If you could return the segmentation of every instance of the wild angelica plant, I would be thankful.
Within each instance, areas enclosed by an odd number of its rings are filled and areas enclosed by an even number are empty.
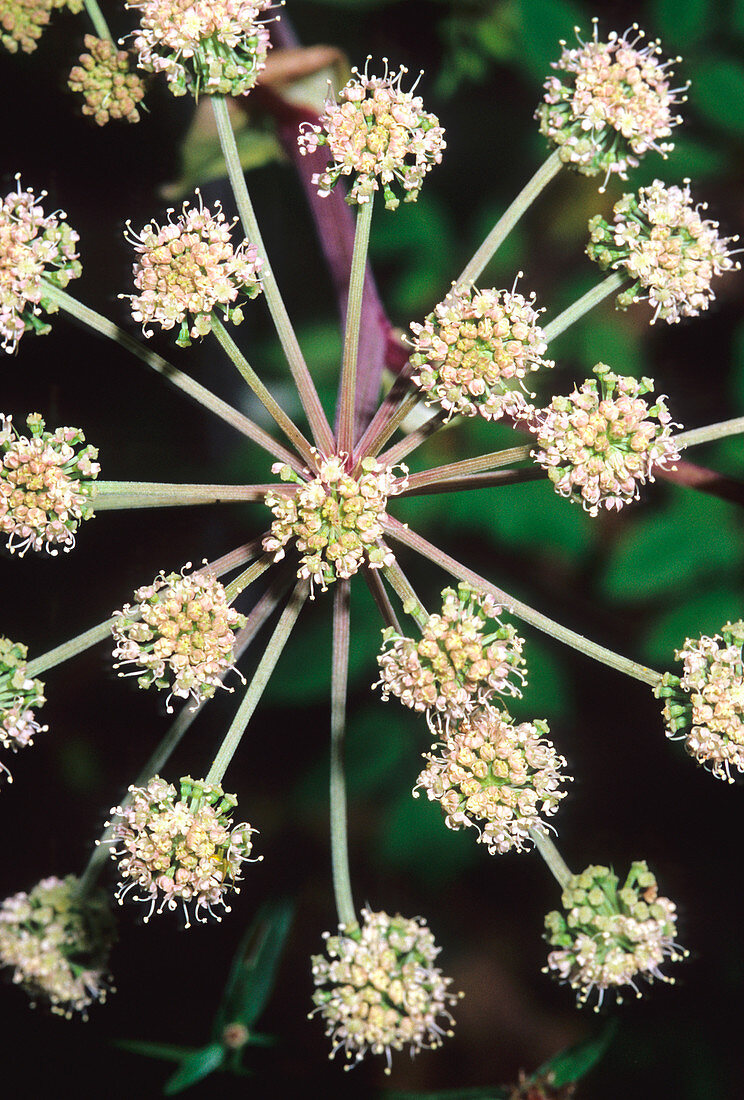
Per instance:
[[[475,286],[510,230],[563,165],[606,184],[614,174],[624,180],[643,154],[668,153],[678,100],[659,46],[635,31],[592,38],[562,52],[536,117],[553,150],[437,304],[403,338],[398,377],[381,400],[379,372],[364,356],[364,325],[370,325],[367,250],[379,191],[390,214],[416,197],[446,153],[445,131],[401,69],[368,61],[297,134],[299,156],[312,158],[320,202],[343,187],[356,214],[336,417],[327,416],[282,299],[241,168],[226,96],[245,96],[261,77],[273,31],[266,0],[232,0],[192,5],[156,0],[128,4],[141,21],[129,38],[129,71],[94,0],[84,4],[99,39],[70,77],[97,123],[136,118],[141,89],[132,67],[164,75],[172,94],[208,97],[239,216],[231,223],[197,193],[164,221],[129,229],[135,293],[121,292],[143,340],[73,297],[68,284],[81,273],[77,233],[19,176],[0,209],[0,326],[6,352],[17,353],[60,312],[120,344],[265,451],[274,481],[246,486],[105,481],[80,428],[46,428],[40,413],[28,413],[28,438],[9,412],[1,419],[0,525],[12,554],[71,552],[93,511],[227,501],[265,503],[265,527],[217,560],[149,579],[105,621],[29,662],[23,643],[0,638],[0,745],[16,751],[47,730],[36,719],[46,688],[37,677],[112,635],[117,669],[173,697],[190,700],[130,788],[80,878],[50,879],[0,905],[0,958],[20,983],[64,1013],[83,1010],[106,990],[100,935],[95,939],[96,975],[84,987],[58,979],[80,956],[102,907],[97,883],[110,852],[122,877],[117,896],[147,903],[146,917],[176,909],[203,922],[227,903],[253,854],[255,827],[231,820],[236,801],[221,785],[260,698],[308,599],[332,604],[331,847],[338,934],[325,933],[325,954],[313,957],[314,1003],[333,1045],[353,1065],[369,1053],[383,1055],[387,1073],[395,1051],[436,1047],[451,1033],[458,996],[434,961],[440,954],[425,920],[354,907],[347,850],[343,749],[351,630],[350,585],[366,582],[384,628],[377,686],[426,719],[435,741],[413,791],[441,804],[445,827],[472,826],[490,854],[537,849],[561,887],[564,912],[546,916],[547,968],[596,1006],[643,980],[674,981],[660,966],[680,959],[674,907],[643,862],[634,859],[624,883],[606,866],[570,872],[551,837],[555,812],[570,813],[567,766],[543,719],[515,722],[506,707],[529,683],[530,650],[511,617],[648,686],[664,703],[666,729],[718,778],[742,770],[744,683],[741,622],[728,621],[715,638],[689,639],[678,653],[684,673],[658,672],[586,639],[503,590],[395,518],[395,499],[548,478],[569,507],[581,505],[591,517],[634,503],[647,483],[672,472],[686,448],[744,431],[743,417],[682,432],[651,379],[619,375],[602,362],[566,396],[537,399],[527,385],[546,390],[550,343],[598,303],[616,292],[620,309],[648,299],[654,321],[678,322],[710,307],[718,277],[737,267],[729,239],[694,205],[690,188],[656,182],[616,202],[613,223],[592,217],[587,254],[610,274],[547,325],[531,291]],[[273,632],[214,759],[200,778],[161,779],[173,750],[263,625],[276,616]],[[146,337],[175,329],[178,346],[216,340],[279,430],[272,435],[149,348]],[[258,295],[265,297],[305,418],[298,424],[274,397],[232,337]],[[510,423],[515,446],[411,473],[404,461],[455,417]],[[440,567],[446,583],[440,607],[430,613],[398,561],[401,547]],[[52,7],[8,8],[3,44],[31,51]],[[71,919],[62,926],[40,899],[50,889],[69,892]],[[427,412],[416,427],[408,418],[419,405]],[[371,389],[380,403],[370,410],[364,397]]]

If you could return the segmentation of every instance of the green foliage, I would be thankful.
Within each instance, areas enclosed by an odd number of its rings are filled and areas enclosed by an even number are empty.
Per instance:
[[[175,1095],[202,1080],[221,1067],[225,1058],[225,1050],[222,1044],[217,1042],[213,1042],[202,1048],[194,1051],[185,1057],[176,1072],[169,1078],[164,1087],[164,1094],[168,1096]]]
[[[536,1073],[534,1077],[546,1079],[555,1088],[561,1088],[578,1082],[594,1068],[605,1054],[617,1031],[617,1020],[610,1020],[598,1034],[558,1053],[546,1062]]]
[[[706,37],[715,23],[719,5],[713,0],[686,0],[682,3],[677,0],[653,0],[649,7],[649,14],[655,28],[661,36],[663,44],[667,49],[674,48],[688,50],[692,44],[698,43]]]
[[[694,103],[703,117],[714,125],[730,131],[739,136],[744,135],[744,112],[741,107],[744,102],[744,63],[733,58],[702,61],[693,68],[694,94]]]
[[[602,583],[602,592],[610,598],[631,601],[657,597],[686,588],[711,576],[719,577],[729,569],[735,569],[740,563],[741,523],[736,506],[708,495],[671,486],[667,491],[670,500],[662,509],[644,509],[626,522],[606,560]]]

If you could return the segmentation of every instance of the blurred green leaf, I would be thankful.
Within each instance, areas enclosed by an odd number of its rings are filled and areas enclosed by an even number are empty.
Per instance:
[[[702,115],[711,123],[741,135],[744,133],[744,63],[732,59],[720,59],[705,61],[695,67],[693,75],[695,94],[695,104]]]
[[[548,1078],[554,1088],[561,1088],[580,1080],[601,1060],[617,1032],[617,1022],[611,1019],[599,1034],[560,1052],[547,1061],[535,1074],[535,1078]]]
[[[388,869],[404,871],[427,883],[442,883],[462,874],[467,868],[477,863],[484,853],[478,851],[476,830],[470,828],[454,831],[447,828],[440,808],[427,800],[425,794],[416,799],[406,790],[391,806],[378,839],[377,856]],[[410,788],[414,786],[417,776],[415,772],[411,775]]]
[[[666,173],[670,179],[689,177],[695,179],[720,174],[726,170],[729,160],[729,156],[726,150],[696,139],[684,134],[680,135],[675,131],[674,136],[674,148],[667,158]],[[634,175],[634,181],[639,185],[647,185],[658,176],[658,167],[652,163],[649,167],[648,176],[640,179]]]
[[[647,355],[643,334],[632,319],[622,315],[612,314],[601,326],[595,324],[585,326],[581,334],[582,358],[588,374],[598,362],[603,362],[611,366],[615,372],[641,377],[647,368]]]
[[[192,1053],[185,1058],[178,1070],[169,1078],[164,1087],[164,1093],[169,1096],[177,1094],[192,1085],[202,1080],[223,1064],[225,1051],[221,1043],[214,1042]]]
[[[579,27],[586,35],[590,34],[591,26],[584,10],[569,0],[519,0],[517,7],[520,15],[521,51],[524,66],[542,84],[551,73],[550,64],[558,59],[561,52],[560,39],[575,40],[574,28]]]
[[[179,177],[161,188],[161,196],[168,201],[177,201],[208,182],[225,176],[225,164],[207,95],[198,106],[181,146],[181,172]],[[246,172],[285,157],[274,133],[252,127],[241,110],[232,115],[241,166]]]
[[[736,566],[740,561],[741,526],[737,506],[696,491],[669,487],[673,497],[666,509],[641,513],[626,526],[607,558],[601,585],[603,593],[613,599],[629,600],[649,598],[690,583],[696,578]]]
[[[692,596],[660,619],[648,633],[643,644],[643,652],[646,659],[664,669],[672,668],[674,661],[674,651],[682,647],[686,639],[716,634],[726,622],[735,620],[744,616],[744,600],[741,585],[733,583],[729,585],[723,584]]]
[[[691,45],[710,35],[713,21],[719,6],[712,0],[679,0],[652,0],[649,10],[650,22],[662,37],[662,43],[667,54],[670,47],[677,47],[689,50]]]
[[[566,674],[565,667],[556,653],[558,647],[553,643],[543,641],[537,632],[532,631],[525,647],[525,655],[528,673],[527,685],[524,690],[523,697],[505,700],[505,705],[515,719],[524,721],[540,717],[554,721],[569,712],[571,701],[570,679]]]
[[[292,919],[294,906],[288,901],[266,902],[259,911],[238,948],[213,1028],[213,1036],[221,1038],[224,1028],[234,1022],[242,1023],[249,1031],[262,1012],[273,988],[277,969]]]
[[[455,232],[454,227],[443,206],[424,193],[415,204],[402,204],[393,218],[380,217],[375,222],[370,245],[370,253],[376,265],[394,264],[394,272],[386,298],[398,317],[411,319],[433,307],[432,295],[448,288],[451,282],[450,257],[454,253]]]
[[[137,1040],[114,1040],[114,1045],[121,1049],[148,1057],[157,1058],[169,1061],[179,1062],[197,1051],[192,1047]]]
[[[744,323],[737,330],[734,337],[733,357],[734,359],[734,368],[732,388],[732,395],[737,402],[740,410],[744,410]],[[737,441],[740,447],[744,447],[739,437]]]

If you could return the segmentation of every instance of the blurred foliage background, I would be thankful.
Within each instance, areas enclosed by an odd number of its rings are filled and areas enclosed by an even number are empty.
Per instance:
[[[437,1054],[396,1058],[391,1083],[373,1058],[349,1075],[331,1064],[320,1021],[306,1021],[311,992],[308,958],[335,921],[330,883],[326,793],[330,627],[327,599],[309,607],[226,778],[245,816],[258,827],[264,862],[249,868],[243,890],[223,925],[182,932],[166,916],[143,927],[134,908],[123,909],[113,963],[118,993],[85,1024],[29,1013],[22,992],[2,989],[5,1057],[23,1065],[22,1097],[44,1095],[64,1078],[92,1097],[157,1096],[172,1067],[112,1046],[114,1038],[204,1044],[238,943],[264,898],[293,897],[296,916],[260,1028],[279,1041],[244,1058],[254,1080],[211,1077],[193,1088],[195,1098],[254,1089],[259,1096],[381,1096],[385,1090],[457,1090],[514,1081],[563,1047],[601,1031],[601,1022],[543,975],[542,915],[558,902],[557,888],[537,856],[490,858],[469,836],[447,831],[436,807],[409,796],[430,738],[424,722],[370,692],[380,638],[376,613],[363,585],[356,585],[348,746],[352,872],[357,904],[426,916],[442,950],[441,966],[467,994],[457,1012],[456,1036]],[[285,12],[303,44],[334,44],[357,64],[368,54],[427,71],[420,90],[447,130],[448,151],[415,205],[374,216],[371,257],[392,322],[404,328],[438,301],[494,221],[546,154],[532,115],[559,42],[597,14],[603,32],[636,22],[685,60],[675,67],[679,83],[692,82],[668,162],[650,154],[627,186],[615,181],[599,196],[595,182],[563,172],[529,212],[480,281],[510,287],[518,269],[551,317],[598,280],[584,253],[587,219],[632,186],[686,178],[729,236],[744,226],[744,3],[740,0],[653,0],[585,5],[563,0],[291,0]],[[611,1100],[661,1095],[683,1100],[740,1096],[743,1067],[739,1035],[744,959],[738,905],[744,874],[736,843],[744,810],[741,788],[715,781],[664,738],[658,705],[647,690],[525,629],[531,683],[515,714],[546,717],[576,779],[558,817],[560,848],[571,867],[646,859],[680,910],[679,937],[692,956],[676,968],[676,988],[659,985],[617,1011],[618,1029],[609,1051],[577,1095]],[[395,504],[394,512],[495,582],[575,629],[657,667],[670,666],[676,645],[744,614],[742,516],[736,505],[661,482],[647,488],[643,503],[593,521],[542,482]],[[6,191],[16,170],[80,231],[84,271],[75,295],[126,324],[131,254],[120,233],[128,217],[137,228],[164,211],[163,189],[179,178],[192,107],[154,83],[141,125],[99,131],[79,115],[64,78],[78,51],[83,22],[58,13],[33,56],[0,57],[4,110],[2,166]],[[80,870],[101,824],[166,728],[163,703],[115,678],[104,646],[47,675],[49,734],[12,762],[16,782],[0,796],[1,896],[29,888],[42,876]],[[266,480],[265,458],[121,352],[59,318],[45,339],[24,338],[18,356],[0,363],[0,406],[17,420],[38,409],[51,425],[76,423],[100,449],[105,478],[200,481]],[[1,630],[37,653],[101,620],[158,571],[217,556],[262,528],[261,508],[104,513],[81,531],[75,554],[49,559],[0,557]],[[605,304],[555,342],[552,393],[568,389],[602,359],[621,372],[653,376],[677,420],[689,428],[744,413],[744,327],[741,276],[725,278],[710,314],[672,327],[649,328],[645,306],[621,315]],[[254,116],[252,192],[281,285],[327,408],[334,402],[340,344],[332,291],[298,180],[276,151],[267,120]],[[416,469],[512,444],[515,435],[501,426],[466,423],[443,432],[414,457]],[[235,703],[224,694],[201,715],[172,763],[172,776],[206,771]],[[208,341],[186,353],[157,337],[152,343],[210,387],[256,415],[219,352]],[[250,309],[238,336],[280,400],[293,401],[263,309]],[[687,456],[736,477],[744,477],[744,448],[739,437]],[[431,607],[447,578],[417,562],[410,572]],[[217,179],[203,189],[233,210],[226,183]],[[112,14],[114,30],[128,29],[127,13]]]

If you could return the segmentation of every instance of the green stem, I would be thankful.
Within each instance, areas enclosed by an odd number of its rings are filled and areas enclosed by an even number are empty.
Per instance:
[[[445,424],[447,415],[444,410],[439,410],[417,429],[411,432],[387,451],[382,453],[379,457],[379,461],[385,465],[390,466],[397,464],[415,450],[435,432]]]
[[[662,678],[662,674],[618,654],[557,623],[528,605],[506,593],[457,561],[399,522],[388,516],[384,523],[384,529],[392,538],[439,565],[453,576],[472,585],[481,592],[488,593],[509,612],[564,644],[622,673],[655,687]]]
[[[400,496],[435,494],[477,490],[504,485],[517,484],[544,479],[547,475],[542,468],[532,466],[527,468],[488,471],[482,473],[446,479],[421,486],[412,490],[404,489]]]
[[[219,749],[205,780],[206,784],[221,784],[225,772],[236,750],[282,652],[308,594],[308,582],[302,581],[297,584],[264,652],[233,721]]]
[[[330,824],[333,885],[339,923],[349,925],[356,921],[351,886],[348,850],[346,790],[343,762],[350,635],[350,608],[349,601],[350,585],[348,580],[338,580],[334,594],[331,708],[330,793]]]
[[[140,772],[133,785],[141,787],[160,772],[208,700],[202,699],[195,707],[184,707]],[[242,656],[278,603],[284,590],[284,584],[277,584],[268,589],[254,607],[247,618],[245,627],[236,635],[234,650],[236,661]],[[113,834],[115,823],[111,821],[96,844],[90,858],[79,880],[78,895],[85,895],[93,888],[102,869],[111,856],[107,845]],[[132,801],[129,793],[121,804],[125,807]]]
[[[113,615],[112,617],[36,658],[27,664],[27,677],[33,678],[75,656],[110,636],[112,624],[116,621]]]
[[[510,466],[515,463],[525,461],[530,457],[531,449],[530,445],[506,449],[451,463],[410,475],[405,493],[413,493],[435,483]]]
[[[461,273],[457,281],[458,285],[470,285],[476,281],[510,231],[544,188],[561,168],[562,163],[556,149],[535,173],[495,225],[483,243]]]
[[[404,573],[398,562],[394,561],[391,565],[383,566],[382,570],[383,574],[401,601],[404,613],[411,616],[420,628],[425,627],[429,619],[428,613]]]
[[[292,374],[316,444],[325,455],[334,453],[335,441],[289,318],[274,275],[250,198],[238,152],[225,97],[214,95],[210,97],[226,167],[243,228],[248,239],[256,245],[262,261],[261,280],[269,309]]]
[[[296,457],[257,425],[145,345],[137,341],[113,322],[88,307],[44,279],[44,298],[52,301],[76,319],[100,334],[115,341],[206,408],[256,443],[275,458],[290,465],[299,472],[302,468]]]
[[[402,635],[402,629],[390,600],[379,575],[380,570],[370,568],[368,564],[364,562],[363,569],[363,575],[372,596],[386,626],[392,626],[398,634]]]
[[[231,605],[237,597],[252,583],[265,572],[269,569],[275,559],[272,554],[266,554],[251,565],[233,581],[225,587],[226,600]]]
[[[101,39],[106,39],[115,44],[113,37],[110,31],[104,16],[96,0],[84,0],[85,8],[97,35]]]
[[[277,486],[273,484],[259,485],[213,485],[102,481],[91,483],[89,500],[97,512],[133,508],[164,507],[253,501],[262,500],[267,492],[276,490]]]
[[[367,431],[360,441],[357,451],[359,461],[367,456],[376,457],[401,424],[422,398],[421,392],[415,387],[394,403],[388,399],[381,405],[379,410],[380,416],[371,422]],[[408,388],[414,385],[408,380]]]
[[[32,678],[68,660],[110,636],[112,624],[116,621],[117,615],[112,617],[36,658],[27,664],[27,675]],[[255,543],[249,543],[226,555],[211,565],[206,563],[205,568],[217,577],[239,566],[253,555]],[[271,557],[267,555],[268,561],[261,559],[239,577],[232,585],[238,585],[252,569],[258,577],[271,563]],[[238,591],[249,582],[246,581]]]
[[[245,358],[220,320],[213,314],[211,325],[213,333],[241,375],[283,432],[307,462],[312,465],[314,461],[313,447],[274,398]]]
[[[544,327],[545,340],[549,343],[565,331],[594,307],[622,286],[627,280],[627,274],[622,272],[614,272],[586,293]]]
[[[744,432],[744,416],[716,423],[681,433],[673,437],[673,441],[680,450],[689,447],[714,441],[726,437]]]
[[[361,315],[366,267],[374,198],[373,192],[367,202],[359,204],[357,211],[347,306],[338,413],[338,443],[340,452],[349,454],[353,446],[354,425],[356,404],[357,366]]]
[[[534,843],[537,850],[542,857],[561,888],[565,890],[570,886],[573,875],[561,856],[552,840],[545,834],[535,829],[530,829],[529,834]]]

